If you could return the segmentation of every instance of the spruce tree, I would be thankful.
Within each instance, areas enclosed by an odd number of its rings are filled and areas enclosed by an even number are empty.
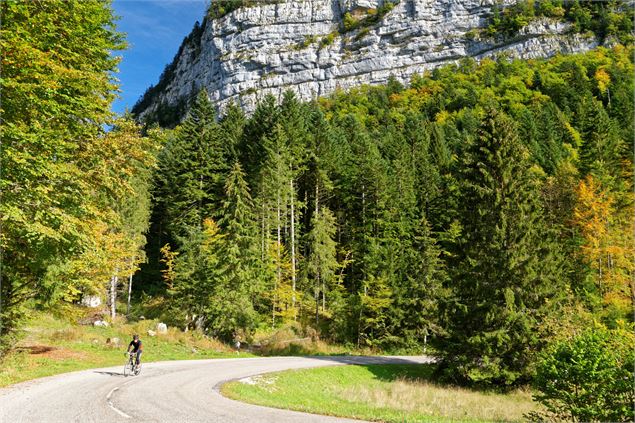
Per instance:
[[[195,227],[188,228],[189,234],[181,239],[179,252],[174,255],[173,285],[168,292],[171,298],[172,314],[185,323],[186,327],[205,328],[217,329],[218,305],[217,296],[225,290],[223,269],[221,259],[224,254],[224,248],[223,235],[217,223],[211,219],[204,219],[201,228]]]
[[[202,227],[202,223],[205,218],[217,216],[220,209],[223,190],[224,176],[228,168],[218,126],[215,120],[215,111],[204,90],[198,94],[194,105],[183,123],[177,130],[162,155],[160,160],[158,188],[155,196],[165,211],[166,222],[173,236],[185,236],[191,227]]]
[[[461,236],[455,246],[455,257],[452,261],[452,297],[447,304],[448,320],[444,351],[444,362],[450,375],[459,379],[490,384],[517,384],[529,380],[532,364],[536,353],[544,343],[540,329],[540,322],[548,313],[561,286],[559,257],[550,235],[542,223],[543,217],[536,185],[531,173],[526,149],[520,143],[513,122],[501,112],[489,110],[481,125],[478,137],[466,152],[460,177],[461,184],[460,221],[462,229]]]
[[[309,255],[307,258],[307,269],[310,277],[312,278],[315,304],[315,316],[316,326],[319,322],[319,311],[326,312],[327,302],[327,295],[336,290],[336,271],[338,267],[336,252],[336,244],[334,238],[336,229],[334,216],[328,208],[324,207],[315,212],[312,221],[312,228],[308,235],[308,241]]]
[[[223,275],[222,289],[218,290],[214,298],[213,326],[215,333],[225,339],[231,340],[237,332],[249,332],[255,328],[256,320],[254,309],[254,303],[262,292],[258,277],[259,256],[253,211],[253,204],[243,170],[239,163],[235,162],[227,178],[225,185],[225,200],[223,206],[223,217],[220,222],[226,236],[223,244],[224,248],[221,264]]]

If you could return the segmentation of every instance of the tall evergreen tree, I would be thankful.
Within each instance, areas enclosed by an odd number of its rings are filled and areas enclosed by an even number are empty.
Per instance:
[[[540,329],[540,322],[549,312],[560,286],[560,261],[550,235],[543,225],[536,184],[531,173],[526,150],[520,143],[513,122],[501,112],[489,110],[480,128],[478,139],[472,144],[463,160],[463,170],[460,176],[462,189],[460,210],[461,236],[456,244],[452,278],[452,296],[448,305],[447,337],[444,343],[444,359],[449,373],[455,377],[475,382],[510,384],[526,382],[530,376],[532,363],[536,353],[544,342]]]
[[[254,308],[254,302],[259,298],[264,289],[259,282],[259,275],[258,268],[260,264],[254,217],[252,200],[242,167],[236,161],[228,175],[225,185],[225,200],[223,206],[223,216],[220,223],[226,235],[223,245],[224,249],[220,264],[223,276],[221,285],[214,296],[213,314],[212,319],[214,332],[223,339],[230,340],[239,332],[250,332],[255,328],[256,318]]]
[[[172,315],[185,323],[186,327],[209,328],[215,329],[219,326],[215,320],[217,312],[216,296],[224,291],[224,277],[221,259],[224,252],[224,236],[216,222],[211,219],[205,219],[201,228],[195,227],[188,228],[189,234],[181,239],[179,251],[173,255],[173,266],[169,282],[171,286],[168,292],[171,296],[173,309]]]
[[[199,93],[191,110],[182,125],[178,127],[160,159],[158,176],[159,180],[155,197],[158,201],[158,207],[165,209],[164,219],[173,237],[184,236],[188,233],[190,227],[202,227],[203,220],[208,217],[217,216],[220,210],[223,193],[224,176],[228,168],[226,156],[215,117],[215,111],[204,89]]]
[[[336,271],[338,267],[336,245],[334,238],[336,229],[334,217],[328,208],[324,207],[315,212],[312,221],[312,228],[308,235],[308,241],[309,255],[307,258],[307,268],[309,275],[313,281],[313,286],[315,305],[315,316],[316,326],[319,322],[319,314],[320,308],[325,314],[327,305],[327,296],[338,289]]]

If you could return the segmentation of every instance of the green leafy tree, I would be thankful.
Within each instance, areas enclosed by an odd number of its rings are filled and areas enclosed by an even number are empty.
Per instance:
[[[632,421],[634,417],[633,406],[635,402],[635,395],[632,382],[634,365],[633,348],[635,341],[632,331],[625,328],[610,330],[599,328],[593,328],[584,331],[571,339],[559,341],[543,353],[538,363],[535,386],[539,391],[534,398],[545,406],[548,412],[543,415],[533,416],[540,419],[593,422],[598,421],[625,422]]]
[[[2,144],[0,189],[2,196],[0,211],[2,218],[2,285],[0,289],[0,341],[2,349],[11,344],[5,340],[14,330],[20,318],[28,315],[26,300],[35,299],[38,304],[52,304],[61,299],[75,300],[88,281],[103,278],[113,270],[112,261],[108,260],[108,248],[115,242],[120,223],[112,204],[102,200],[130,191],[128,187],[130,164],[125,155],[139,150],[105,137],[103,127],[111,122],[110,104],[115,97],[116,85],[113,75],[119,59],[111,53],[124,47],[123,37],[115,29],[113,13],[109,2],[8,2],[1,4],[3,23],[0,35],[2,54]],[[124,167],[110,167],[115,163]]]

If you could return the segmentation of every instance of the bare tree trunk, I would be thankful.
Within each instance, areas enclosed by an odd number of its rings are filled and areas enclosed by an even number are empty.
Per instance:
[[[291,265],[292,287],[292,305],[293,309],[294,319],[295,321],[297,318],[297,314],[295,309],[296,299],[296,272],[295,249],[295,228],[294,189],[293,178],[290,181],[290,186],[291,220]]]
[[[118,268],[115,273],[111,278],[110,283],[110,311],[111,319],[114,319],[116,315],[116,299],[118,280]]]
[[[261,214],[261,259],[264,263],[266,252],[265,248],[266,244],[265,242],[266,232],[266,227],[265,223],[266,217],[266,208],[267,202],[265,193],[264,184],[261,176],[261,199],[262,197],[260,210]]]
[[[265,248],[265,203],[263,198],[263,201],[261,211],[261,260],[265,261],[265,253],[266,255]]]
[[[362,188],[362,226],[365,227],[365,213],[366,209],[365,192],[365,185],[363,185]]]
[[[131,297],[132,288],[133,276],[133,266],[136,258],[134,257],[133,256],[131,263],[131,269],[128,284],[128,295],[127,302],[126,315],[130,315]]]
[[[603,279],[602,281],[603,275],[602,263],[602,259],[601,256],[598,260],[599,264],[599,280],[598,278],[599,284],[599,288],[600,292],[602,295],[604,294],[603,289]]]

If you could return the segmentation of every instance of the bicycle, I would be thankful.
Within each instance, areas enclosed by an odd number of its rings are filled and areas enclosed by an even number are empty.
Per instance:
[[[135,376],[139,374],[141,370],[141,362],[138,366],[136,363],[136,353],[132,352],[128,352],[127,355],[126,362],[124,366],[124,376],[134,375]]]

